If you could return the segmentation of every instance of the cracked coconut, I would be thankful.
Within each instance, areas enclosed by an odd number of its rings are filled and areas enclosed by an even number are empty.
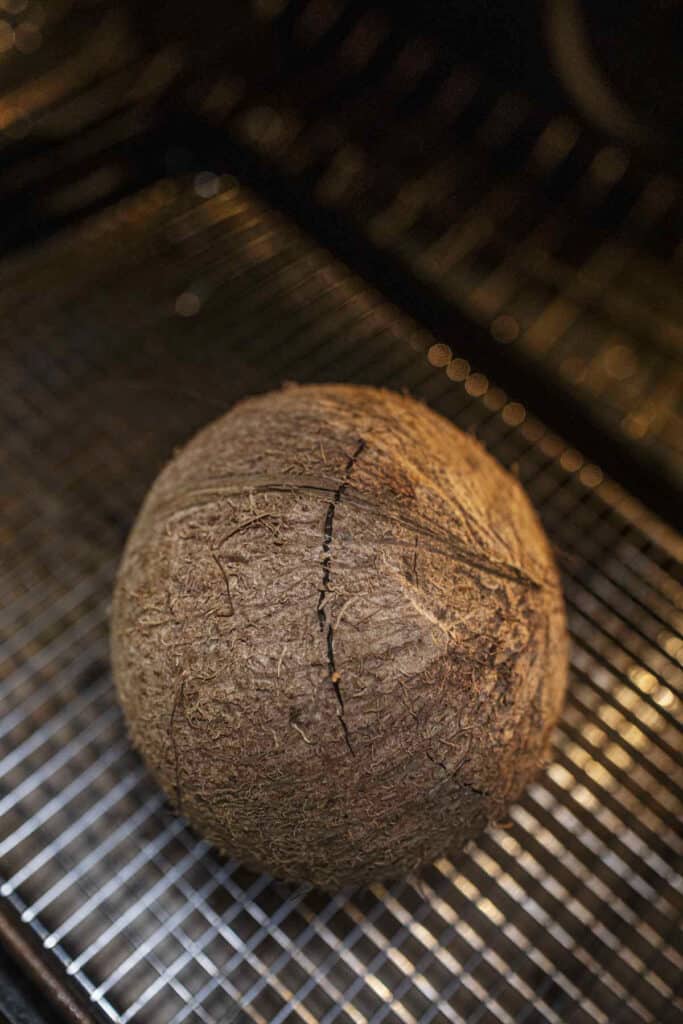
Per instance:
[[[308,881],[327,888],[400,876],[444,853],[455,853],[489,824],[499,820],[545,762],[566,686],[567,641],[560,585],[549,545],[522,487],[474,440],[412,398],[365,386],[295,386],[241,402],[194,437],[171,461],[151,488],[125,549],[113,604],[112,651],[116,682],[132,738],[174,806],[204,836],[228,855],[283,879]]]

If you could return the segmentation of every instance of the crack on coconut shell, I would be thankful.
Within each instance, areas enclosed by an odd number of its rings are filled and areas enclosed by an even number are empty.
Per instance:
[[[338,715],[344,735],[345,741],[350,753],[354,754],[349,735],[347,724],[344,717],[344,703],[339,683],[340,675],[336,668],[334,649],[334,627],[327,614],[326,608],[331,572],[331,548],[336,508],[340,501],[348,482],[355,463],[367,444],[362,438],[348,460],[341,479],[328,506],[324,526],[322,551],[323,555],[322,563],[323,567],[322,583],[317,604],[317,613],[321,631],[326,638],[328,677],[332,684],[339,707]]]
[[[217,548],[219,551],[227,541],[235,535],[248,528],[259,521],[273,518],[272,513],[264,513],[252,516],[233,528],[226,534],[222,538],[218,543]]]
[[[412,581],[417,588],[419,586],[417,566],[419,538],[420,534],[416,532],[414,540],[414,548],[412,566]]]
[[[448,770],[444,762],[436,758],[427,751],[424,752],[429,761],[439,766],[444,772],[444,773],[448,773]]]
[[[430,540],[435,543],[422,546],[428,551],[455,559],[460,563],[492,576],[519,584],[535,590],[542,590],[544,583],[532,577],[517,566],[494,560],[483,554],[474,553],[448,531],[433,529],[425,523],[391,511],[358,495],[346,497],[348,504],[361,510],[370,510],[374,515],[418,533],[423,540]],[[158,514],[170,520],[175,515],[192,513],[222,498],[242,495],[246,491],[252,494],[264,494],[281,492],[295,494],[309,494],[320,497],[331,496],[330,505],[335,505],[337,490],[319,478],[280,478],[255,474],[243,476],[232,476],[229,484],[217,484],[191,490],[182,500],[174,499],[161,502],[158,507]],[[237,529],[247,526],[256,520],[251,519]],[[267,514],[256,518],[267,518]]]

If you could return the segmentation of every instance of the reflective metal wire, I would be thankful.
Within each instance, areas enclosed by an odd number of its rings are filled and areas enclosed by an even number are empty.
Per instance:
[[[200,203],[188,185],[167,183],[2,269],[7,295],[2,324],[2,429],[6,447],[3,530],[8,557],[2,571],[0,719],[0,893],[103,1015],[115,1022],[335,1021],[476,1022],[664,1022],[671,1017],[682,964],[676,943],[683,896],[679,871],[682,586],[675,538],[597,471],[581,475],[591,453],[577,454],[515,407],[486,380],[454,379],[424,357],[433,340],[230,180],[217,195]],[[330,896],[286,887],[221,859],[170,813],[126,737],[108,669],[107,618],[112,581],[123,540],[145,490],[175,445],[240,396],[285,380],[342,379],[407,388],[480,438],[506,465],[515,465],[542,514],[563,566],[573,642],[571,687],[552,765],[499,827],[454,863],[444,859],[403,882]],[[198,303],[177,304],[190,291]]]

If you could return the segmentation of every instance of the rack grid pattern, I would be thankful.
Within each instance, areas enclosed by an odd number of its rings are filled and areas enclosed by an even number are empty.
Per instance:
[[[607,479],[589,459],[551,434],[514,399],[448,349],[408,320],[231,179],[166,182],[0,267],[3,470],[3,541],[0,685],[0,893],[42,945],[42,952],[87,995],[94,1017],[117,1022],[306,1022],[454,1022],[662,1024],[676,1020],[682,961],[677,945],[683,899],[680,872],[680,722],[683,588],[675,538]],[[519,472],[544,519],[562,564],[573,643],[571,685],[552,764],[510,813],[510,820],[453,862],[443,859],[403,882],[329,895],[286,886],[222,860],[170,812],[127,740],[108,670],[107,619],[112,582],[122,544],[144,491],[175,445],[243,394],[275,386],[283,380],[339,379],[406,388],[479,437],[499,459]]]

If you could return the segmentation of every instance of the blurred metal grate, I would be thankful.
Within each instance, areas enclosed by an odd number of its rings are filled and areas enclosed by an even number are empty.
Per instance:
[[[678,541],[589,461],[544,428],[521,403],[407,319],[231,179],[165,182],[62,236],[0,265],[3,474],[2,660],[0,664],[0,900],[40,942],[44,961],[74,980],[98,1016],[117,1022],[307,1022],[537,1022],[622,1024],[675,1021],[682,962],[677,944],[683,899],[676,820],[681,811],[680,730],[683,594]],[[138,503],[173,447],[240,396],[285,380],[343,379],[409,389],[466,429],[474,430],[500,460],[518,471],[537,503],[563,563],[573,639],[572,682],[553,763],[500,827],[455,862],[444,859],[404,882],[331,896],[281,885],[219,858],[171,814],[127,741],[108,672],[107,613],[116,561]]]
[[[275,171],[310,195],[312,204],[369,244],[376,265],[392,260],[461,315],[501,362],[511,354],[526,368],[535,368],[589,412],[599,428],[655,466],[680,493],[683,471],[680,263],[683,207],[679,177],[598,133],[571,111],[549,101],[552,79],[534,91],[494,74],[483,53],[473,62],[458,56],[457,30],[438,31],[439,19],[405,25],[384,8],[343,0],[295,1],[254,7],[273,11],[270,47],[261,41],[262,60],[245,50],[233,52],[228,72],[214,68],[215,90],[195,108],[239,147],[267,162],[266,176]]]
[[[428,0],[409,14],[382,0],[254,0],[225,9],[210,2],[196,19],[182,0],[138,4],[112,0],[58,0],[47,10],[40,0],[8,0],[0,12],[0,246],[20,246],[166,175],[209,168],[254,177],[239,161],[263,161],[265,178],[281,177],[291,206],[293,185],[305,194],[319,221],[326,217],[344,239],[357,235],[375,268],[394,266],[461,320],[500,375],[510,367],[509,386],[530,370],[590,420],[584,434],[608,435],[602,459],[610,458],[614,444],[674,495],[683,487],[683,439],[680,270],[683,203],[675,153],[630,147],[572,109],[555,74],[540,25],[554,3],[534,3],[507,13],[470,1]],[[666,4],[619,13],[619,30],[607,48],[616,66],[630,66],[639,20],[647,53],[654,45],[648,33],[659,25],[662,68],[636,81],[636,92],[675,107],[675,82],[665,88],[668,50]],[[592,18],[610,22],[610,4]],[[648,125],[653,128],[657,103],[648,107]],[[516,59],[525,73],[510,73]]]

